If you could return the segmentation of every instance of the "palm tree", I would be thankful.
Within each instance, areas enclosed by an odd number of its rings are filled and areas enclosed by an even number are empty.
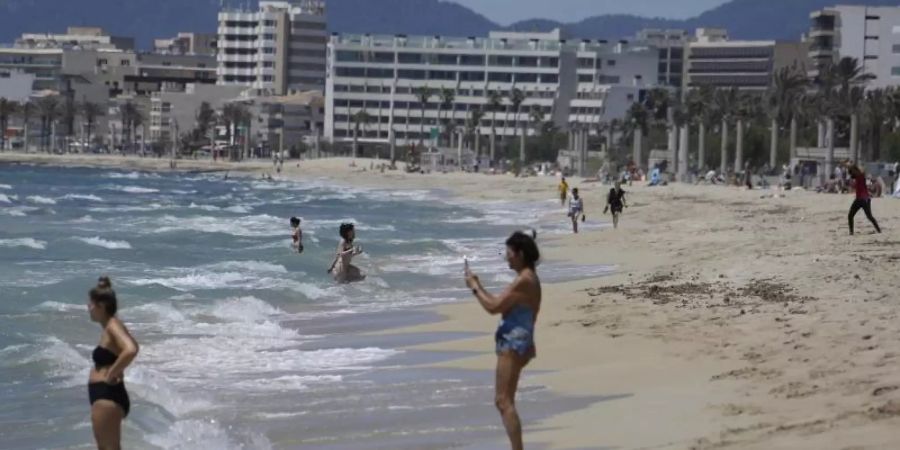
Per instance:
[[[358,157],[358,136],[361,130],[365,132],[365,127],[371,120],[371,116],[363,109],[354,114],[351,118],[354,125],[354,129],[352,151],[352,157],[354,158]]]
[[[669,123],[670,99],[669,91],[663,88],[655,88],[650,90],[645,98],[644,106],[648,113],[648,123],[657,128],[665,127],[670,132],[671,124]]]
[[[134,149],[136,145],[136,130],[143,122],[143,116],[137,105],[130,100],[125,100],[127,101],[120,106],[120,116],[122,124],[123,132],[127,132],[127,138],[123,140]]]
[[[480,151],[480,134],[481,122],[485,114],[483,110],[478,106],[474,106],[469,111],[469,117],[466,124],[467,131],[467,135],[472,137],[474,140],[474,144],[476,156],[476,160],[480,159],[481,154]]]
[[[742,92],[738,98],[736,113],[736,141],[735,162],[734,169],[736,173],[743,171],[745,162],[743,148],[743,141],[745,129],[745,125],[748,125],[760,116],[762,105],[762,100],[759,94],[750,92]]]
[[[642,143],[643,137],[647,130],[649,123],[649,113],[643,104],[637,102],[632,104],[627,113],[626,117],[627,125],[627,129],[632,135],[632,161],[635,165],[640,166],[642,159]]]
[[[698,127],[698,146],[697,169],[702,171],[705,167],[706,161],[706,141],[707,127],[711,124],[713,115],[713,106],[715,93],[715,89],[709,85],[705,85],[700,88],[690,91],[688,95],[687,106],[691,117]]]
[[[26,153],[29,151],[30,145],[30,124],[35,112],[35,103],[30,99],[19,106],[18,110],[23,123],[23,148]]]
[[[717,90],[714,98],[714,109],[716,117],[721,121],[720,130],[721,136],[720,159],[720,171],[723,175],[727,171],[728,157],[728,132],[730,123],[733,121],[739,100],[739,92],[737,88],[732,88],[728,89],[721,89]]]
[[[418,99],[421,108],[420,125],[419,146],[424,146],[425,132],[425,113],[426,107],[434,93],[433,89],[427,86],[422,86],[415,89],[414,93]]]
[[[490,156],[492,165],[495,161],[496,151],[495,153],[496,145],[496,116],[502,105],[503,98],[499,91],[489,91],[487,98],[487,108],[492,112],[491,129]]]
[[[240,153],[236,150],[239,127],[249,121],[250,114],[246,107],[241,103],[230,102],[223,106],[221,117],[226,126],[226,130],[229,143],[229,155],[231,160],[238,160]]]
[[[689,154],[690,130],[690,124],[693,120],[692,112],[685,101],[681,101],[669,106],[672,112],[672,124],[679,137],[677,144],[677,153],[676,157],[677,165],[677,173],[680,181],[687,182]]]
[[[770,146],[769,165],[773,170],[777,164],[778,131],[780,126],[788,122],[791,124],[791,156],[795,154],[796,142],[796,122],[797,108],[804,93],[807,85],[807,77],[797,65],[783,68],[775,73],[772,84],[768,92],[766,105],[770,121]]]
[[[889,117],[891,117],[890,111],[891,103],[891,99],[895,92],[891,89],[876,89],[866,93],[862,113],[863,121],[868,129],[866,133],[867,151],[867,159],[871,161],[876,161],[880,159],[881,155],[880,151],[882,130]]]
[[[850,132],[849,153],[850,159],[856,163],[859,163],[859,118],[863,111],[866,94],[863,86],[852,86],[846,91],[841,91],[841,101],[845,106],[845,111],[850,113]]]
[[[519,136],[519,116],[522,104],[526,97],[524,92],[518,88],[513,88],[509,94],[509,101],[514,114],[514,138]],[[523,128],[520,141],[519,156],[520,163],[525,163],[525,134],[527,133]]]
[[[53,130],[60,113],[60,103],[58,95],[50,95],[40,98],[37,102],[37,106],[38,114],[41,119],[41,150],[49,152],[53,150]]]
[[[6,140],[5,138],[7,129],[9,124],[10,118],[18,110],[18,104],[15,102],[4,98],[0,98],[0,151],[6,150]]]
[[[75,132],[75,125],[76,119],[80,111],[74,99],[71,95],[66,95],[60,106],[60,112],[62,120],[65,124],[66,138],[66,153],[70,152],[70,144]]]
[[[453,118],[454,114],[453,110],[455,101],[455,89],[442,88],[439,94],[441,102],[439,106],[438,116],[441,121],[441,116],[444,111],[449,112],[449,119],[443,120],[443,130],[442,134],[446,134],[448,137],[448,141],[451,141],[452,131],[450,124],[455,122]]]
[[[85,100],[80,106],[81,113],[86,129],[86,141],[88,146],[92,146],[92,135],[96,122],[97,118],[102,116],[106,113],[99,104]]]

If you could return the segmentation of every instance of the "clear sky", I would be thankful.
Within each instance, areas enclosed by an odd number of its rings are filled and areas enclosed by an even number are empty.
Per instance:
[[[451,0],[468,7],[503,25],[527,18],[545,18],[568,22],[574,22],[590,16],[612,13],[625,13],[645,16],[675,18],[681,19],[691,17],[726,2],[728,0]]]

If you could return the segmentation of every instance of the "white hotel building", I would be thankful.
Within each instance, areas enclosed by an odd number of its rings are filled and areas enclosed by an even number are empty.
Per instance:
[[[529,115],[533,108],[541,108],[546,120],[551,120],[563,130],[577,123],[590,127],[600,122],[624,116],[630,104],[658,80],[658,52],[654,49],[597,41],[566,42],[556,30],[550,33],[491,33],[488,38],[469,38],[333,35],[328,46],[329,55],[326,88],[325,137],[332,141],[351,141],[354,131],[353,115],[365,109],[372,121],[362,128],[359,139],[364,142],[406,145],[418,143],[423,128],[426,139],[449,118],[460,129],[464,128],[470,111],[477,107],[486,113],[479,126],[479,135],[490,136],[493,114],[488,107],[487,95],[496,90],[504,98],[502,111],[496,113],[496,133],[499,139],[508,138],[525,128],[532,134]],[[432,88],[434,95],[425,106],[424,128],[421,123],[422,110],[415,92],[422,86]],[[517,118],[509,103],[509,94],[515,88],[521,89],[526,96]],[[456,96],[451,111],[441,109],[441,89],[451,89]],[[484,147],[489,139],[482,139],[480,144]]]
[[[324,2],[320,0],[285,0],[279,1],[261,0],[258,11],[224,10],[218,14],[217,69],[218,85],[239,85],[270,92],[275,95],[312,90],[323,91],[325,82],[326,48],[328,37]]]

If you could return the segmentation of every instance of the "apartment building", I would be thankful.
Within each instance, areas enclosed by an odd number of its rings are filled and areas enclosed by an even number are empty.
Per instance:
[[[154,40],[154,53],[166,55],[209,55],[215,57],[216,53],[216,43],[219,35],[212,33],[203,33],[181,32],[174,37]]]
[[[544,118],[563,128],[578,123],[587,125],[622,116],[647,86],[655,85],[658,75],[658,57],[655,49],[592,41],[570,42],[562,39],[559,30],[549,33],[491,33],[488,38],[450,38],[438,36],[371,36],[333,35],[329,44],[329,63],[326,89],[325,138],[333,140],[349,140],[355,132],[354,115],[365,110],[372,120],[361,128],[358,138],[364,142],[410,144],[429,139],[446,120],[458,129],[464,128],[472,110],[479,109],[486,114],[477,128],[477,135],[490,135],[492,127],[501,139],[511,137],[523,130],[531,134],[530,113],[540,111]],[[518,113],[511,107],[509,97],[514,88],[526,95]],[[500,95],[503,104],[497,110],[491,109],[487,99],[492,93]],[[423,105],[416,94],[424,86],[435,94]],[[444,106],[440,95],[442,91],[453,92],[453,102]]]
[[[810,16],[811,22],[809,34],[810,45],[809,54],[814,63],[812,75],[824,64],[848,57],[856,58],[864,68],[864,72],[873,76],[867,86],[874,88],[882,88],[900,84],[900,7],[892,6],[877,7],[840,5],[812,12]]]
[[[149,141],[155,143],[171,143],[179,134],[187,132],[196,126],[196,115],[203,102],[210,103],[211,108],[218,110],[227,102],[239,97],[247,88],[240,86],[224,86],[205,84],[188,84],[183,86],[177,85],[167,85],[161,90],[150,94],[149,101]]]
[[[34,76],[33,90],[38,91],[42,90],[57,89],[59,77],[62,72],[64,50],[60,48],[32,48],[0,47],[0,70],[9,71],[20,71]]]
[[[685,45],[689,42],[690,37],[686,30],[676,29],[645,29],[639,31],[633,39],[635,42],[657,48],[659,53],[659,78],[657,82],[660,86],[681,87],[683,82],[683,72]]]
[[[135,38],[108,35],[102,28],[92,27],[68,27],[66,33],[55,34],[51,33],[24,33],[15,42],[15,46],[21,48],[49,48],[111,50],[135,50]]]
[[[223,10],[218,14],[217,69],[218,85],[238,85],[270,91],[273,95],[284,95],[288,93],[313,90],[323,90],[325,85],[326,47],[328,40],[325,6],[322,0],[295,0],[279,1],[261,0],[257,11],[235,10]]]
[[[762,90],[768,88],[771,83],[774,73],[784,67],[794,65],[806,67],[807,44],[800,42],[729,40],[726,30],[716,29],[697,29],[694,38],[685,44],[684,67],[682,87],[686,89],[708,86],[720,88],[736,88],[744,90]]]

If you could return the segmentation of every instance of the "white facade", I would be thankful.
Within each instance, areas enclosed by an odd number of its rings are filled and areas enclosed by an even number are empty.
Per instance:
[[[874,88],[881,88],[900,84],[900,7],[883,7],[847,6],[841,5],[813,12],[811,16],[811,26],[809,37],[811,41],[810,56],[817,65],[847,57],[857,58],[865,72],[874,76],[867,86]]]
[[[324,90],[325,50],[328,39],[324,2],[317,0],[291,0],[287,1],[260,1],[259,11],[223,11],[218,14],[217,69],[218,85],[240,85],[269,91],[280,96],[293,91]]]
[[[492,122],[500,139],[512,137],[523,130],[533,134],[530,116],[532,111],[541,110],[545,119],[563,128],[575,123],[592,124],[624,115],[628,107],[624,100],[637,101],[642,89],[655,84],[658,77],[658,55],[655,49],[588,42],[568,43],[552,33],[494,33],[488,38],[464,38],[388,36],[333,36],[329,45],[328,74],[326,89],[325,138],[339,141],[351,139],[355,131],[353,116],[364,110],[371,118],[371,122],[362,127],[358,138],[365,142],[388,143],[393,137],[397,145],[409,145],[427,139],[447,122],[456,129],[463,129],[472,110],[479,109],[485,113],[476,133],[483,136],[491,136]],[[520,89],[526,96],[517,115],[508,99],[513,89]],[[422,86],[431,89],[433,94],[423,110],[416,93]],[[487,97],[493,92],[504,98],[498,111],[491,111]],[[453,91],[453,105],[442,106],[441,90]],[[623,99],[614,110],[609,107],[611,95]]]

